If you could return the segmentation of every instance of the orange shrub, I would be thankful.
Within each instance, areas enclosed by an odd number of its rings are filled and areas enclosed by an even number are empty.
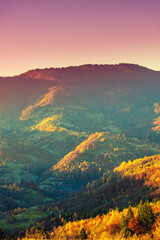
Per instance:
[[[117,234],[115,233],[119,232],[119,224],[113,224],[115,223],[108,225],[105,230],[106,232],[110,232],[108,233],[112,235],[113,234]]]
[[[130,220],[128,224],[128,226],[132,231],[138,235],[143,234],[146,232],[146,228],[145,228],[141,225],[139,223],[137,215],[136,217],[135,217],[131,219]]]

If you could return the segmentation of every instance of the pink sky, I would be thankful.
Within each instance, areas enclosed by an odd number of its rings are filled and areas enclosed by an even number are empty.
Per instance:
[[[156,70],[160,70],[160,0],[154,0],[83,0],[79,1],[73,0],[0,0],[0,76],[9,76],[18,74],[26,71],[30,69],[50,67],[58,67],[91,63],[101,64],[128,63],[136,63]]]

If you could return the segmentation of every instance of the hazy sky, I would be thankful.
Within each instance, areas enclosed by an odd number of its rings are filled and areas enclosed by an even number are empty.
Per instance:
[[[79,65],[88,63],[105,64],[119,63],[122,62],[136,63],[156,70],[160,70],[160,0],[0,0],[0,76],[13,75],[21,73],[30,69],[50,67],[59,67],[73,65]]]

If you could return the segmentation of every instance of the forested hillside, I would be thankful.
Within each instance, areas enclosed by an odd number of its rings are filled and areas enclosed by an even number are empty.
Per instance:
[[[117,168],[113,170],[118,176],[115,178],[114,174],[109,174],[107,178],[103,176],[101,184],[100,180],[92,187],[87,185],[87,192],[82,196],[75,196],[75,199],[68,199],[67,202],[71,202],[71,206],[67,205],[67,208],[64,202],[59,205],[59,214],[54,211],[53,215],[45,220],[35,224],[35,226],[29,229],[24,239],[37,239],[35,238],[44,239],[66,239],[135,239],[153,239],[158,240],[160,236],[160,215],[159,188],[159,184],[157,179],[159,176],[159,163],[160,156],[146,157],[142,159],[138,159],[128,163],[124,162]],[[113,208],[103,205],[106,201],[107,197],[110,198],[114,197],[115,206]],[[95,210],[96,206],[92,203],[96,200],[100,215],[94,216],[93,209]],[[85,203],[92,204],[92,208],[86,208],[86,213],[82,211],[85,207]],[[132,197],[139,195],[140,201],[136,203],[135,198],[132,203]],[[83,203],[83,209],[78,210]],[[125,203],[128,197],[130,197],[129,201]],[[87,214],[91,217],[85,218]],[[87,198],[85,195],[91,195]],[[146,184],[149,188],[145,188]],[[148,200],[152,201],[149,204]],[[56,222],[58,222],[58,228]],[[72,207],[74,205],[74,210]],[[84,214],[79,214],[83,212]]]
[[[67,222],[75,220],[94,218],[99,215],[108,214],[109,210],[117,208],[121,211],[128,206],[128,202],[135,208],[141,199],[150,201],[159,201],[159,161],[160,147],[159,120],[160,106],[159,101],[160,73],[134,64],[119,64],[115,65],[85,65],[65,68],[35,69],[14,77],[0,77],[0,226],[8,238],[13,239],[25,233],[25,229],[31,229],[34,225],[39,229],[44,229],[51,235],[51,228],[64,224],[59,215]]]

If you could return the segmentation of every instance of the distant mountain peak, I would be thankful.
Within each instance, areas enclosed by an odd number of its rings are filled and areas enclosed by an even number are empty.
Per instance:
[[[43,69],[40,69],[30,70],[18,76],[22,78],[27,78],[40,79],[53,80],[57,80],[53,77],[54,71],[54,69],[52,68],[47,68]]]
[[[18,76],[19,77],[24,78],[43,79],[48,80],[52,80],[57,81],[57,78],[54,76],[58,73],[66,73],[64,74],[74,71],[72,72],[79,71],[84,71],[93,72],[108,71],[117,72],[117,71],[129,73],[142,72],[153,72],[153,70],[147,68],[139,65],[138,64],[124,63],[121,63],[117,64],[87,64],[76,66],[72,66],[57,68],[47,68],[41,69],[37,68],[37,69],[30,70]]]

